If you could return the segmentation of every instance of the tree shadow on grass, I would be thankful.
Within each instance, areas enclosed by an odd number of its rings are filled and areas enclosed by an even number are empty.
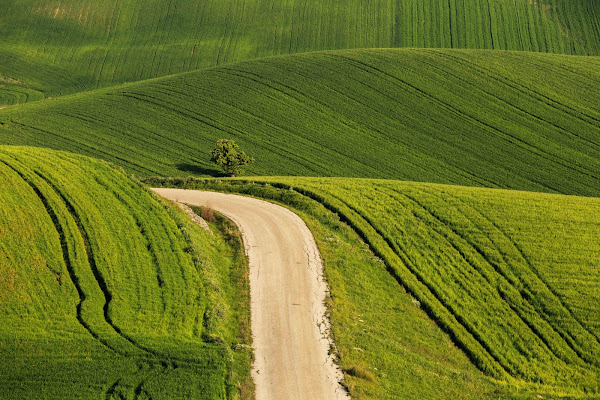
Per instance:
[[[228,175],[223,174],[223,172],[219,170],[211,168],[206,168],[199,165],[195,165],[186,163],[176,164],[176,168],[181,171],[191,173],[195,175],[207,176],[214,177],[225,177]]]

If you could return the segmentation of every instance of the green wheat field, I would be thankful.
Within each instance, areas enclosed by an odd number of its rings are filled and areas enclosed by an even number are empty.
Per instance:
[[[342,380],[352,399],[600,399],[600,2],[594,0],[292,0],[4,0],[0,6],[0,399],[253,399],[252,362],[248,267],[239,233],[231,222],[218,215],[209,222],[212,234],[195,225],[178,206],[156,197],[147,187],[165,186],[246,194],[284,205],[300,215],[313,232],[322,256],[330,292],[327,302]],[[210,152],[219,138],[234,139],[255,161],[244,178],[226,179],[210,160]]]

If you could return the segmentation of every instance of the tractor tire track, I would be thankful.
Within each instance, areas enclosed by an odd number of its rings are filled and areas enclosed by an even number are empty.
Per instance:
[[[140,380],[135,377],[144,371],[149,370],[161,375],[169,367],[176,368],[175,364],[162,360],[160,355],[150,349],[140,345],[131,338],[124,334],[120,328],[114,324],[108,313],[110,301],[112,297],[96,265],[88,234],[83,225],[80,218],[73,205],[60,191],[53,182],[38,171],[28,170],[26,166],[22,167],[26,172],[14,165],[1,160],[0,161],[16,173],[30,186],[42,203],[51,219],[59,237],[63,260],[70,278],[77,292],[79,300],[76,306],[76,318],[80,325],[96,340],[107,348],[124,357],[135,357],[139,359],[140,365],[137,372],[127,377],[128,380],[135,379],[137,387],[141,387],[145,382],[145,374]],[[86,259],[100,289],[104,295],[105,303],[103,307],[104,320],[120,338],[128,342],[131,346],[123,346],[117,341],[111,340],[104,334],[93,327],[94,323],[85,319],[83,310],[87,301],[93,300],[81,284],[81,278],[76,271],[77,260],[73,260],[71,252],[77,253],[67,235],[68,228],[64,226],[52,200],[47,197],[51,194],[56,195],[61,203],[57,207],[64,207],[65,214],[63,218],[71,217],[74,230],[71,235],[79,235],[83,242],[82,257]],[[105,393],[105,399],[114,398],[115,393],[120,391],[121,384],[125,377],[121,377],[110,386]],[[15,164],[19,162],[15,160]]]

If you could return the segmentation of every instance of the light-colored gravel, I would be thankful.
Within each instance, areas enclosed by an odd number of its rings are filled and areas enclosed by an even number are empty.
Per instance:
[[[176,202],[182,209],[192,220],[195,223],[211,233],[212,235],[212,232],[207,222],[203,218],[198,215],[187,205],[183,203]]]

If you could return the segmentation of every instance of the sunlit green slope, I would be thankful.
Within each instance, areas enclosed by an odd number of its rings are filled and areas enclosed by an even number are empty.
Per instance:
[[[247,172],[257,175],[313,175],[371,177],[558,192],[572,194],[599,195],[600,154],[600,58],[497,51],[388,49],[315,53],[258,60],[49,101],[0,110],[0,144],[24,144],[64,149],[110,160],[139,175],[215,174],[209,153],[218,138],[233,138],[258,161]]]
[[[597,240],[600,234],[600,199],[535,193],[392,181],[324,178],[274,178],[273,181],[289,184],[344,216],[386,262],[392,274],[451,335],[476,365],[487,374],[509,382],[523,381],[547,386],[557,393],[598,393],[600,389],[600,296],[600,246]]]
[[[0,10],[0,79],[12,81],[11,86],[24,87],[51,96],[182,72],[266,56],[335,49],[405,47],[499,49],[595,55],[600,53],[600,5],[595,0],[466,0],[410,0],[346,1],[298,0],[285,2],[277,0],[98,0],[93,2],[81,0],[3,0]],[[10,87],[0,87],[0,104],[11,104]]]
[[[66,398],[128,398],[147,396],[154,398],[190,398],[223,399],[232,394],[234,382],[231,378],[232,360],[229,347],[239,323],[228,307],[239,307],[225,293],[229,261],[212,248],[219,246],[218,239],[194,226],[186,216],[166,206],[143,188],[104,163],[65,153],[39,149],[0,147],[0,360],[0,397],[4,399]]]
[[[483,398],[503,399],[582,398],[597,399],[600,395],[600,243],[600,198],[595,198],[387,180],[344,178],[262,177],[254,179],[231,180],[149,179],[149,184],[243,193],[284,203],[300,214],[315,233],[332,293],[328,302],[332,317],[332,329],[344,369],[357,365],[376,377],[372,380],[349,378],[356,398],[416,399]],[[415,307],[424,310],[478,368],[494,380],[482,381],[463,363],[454,346],[440,337],[436,329],[425,327],[414,311]],[[365,240],[377,257],[366,257],[363,246],[344,233],[348,225]]]

